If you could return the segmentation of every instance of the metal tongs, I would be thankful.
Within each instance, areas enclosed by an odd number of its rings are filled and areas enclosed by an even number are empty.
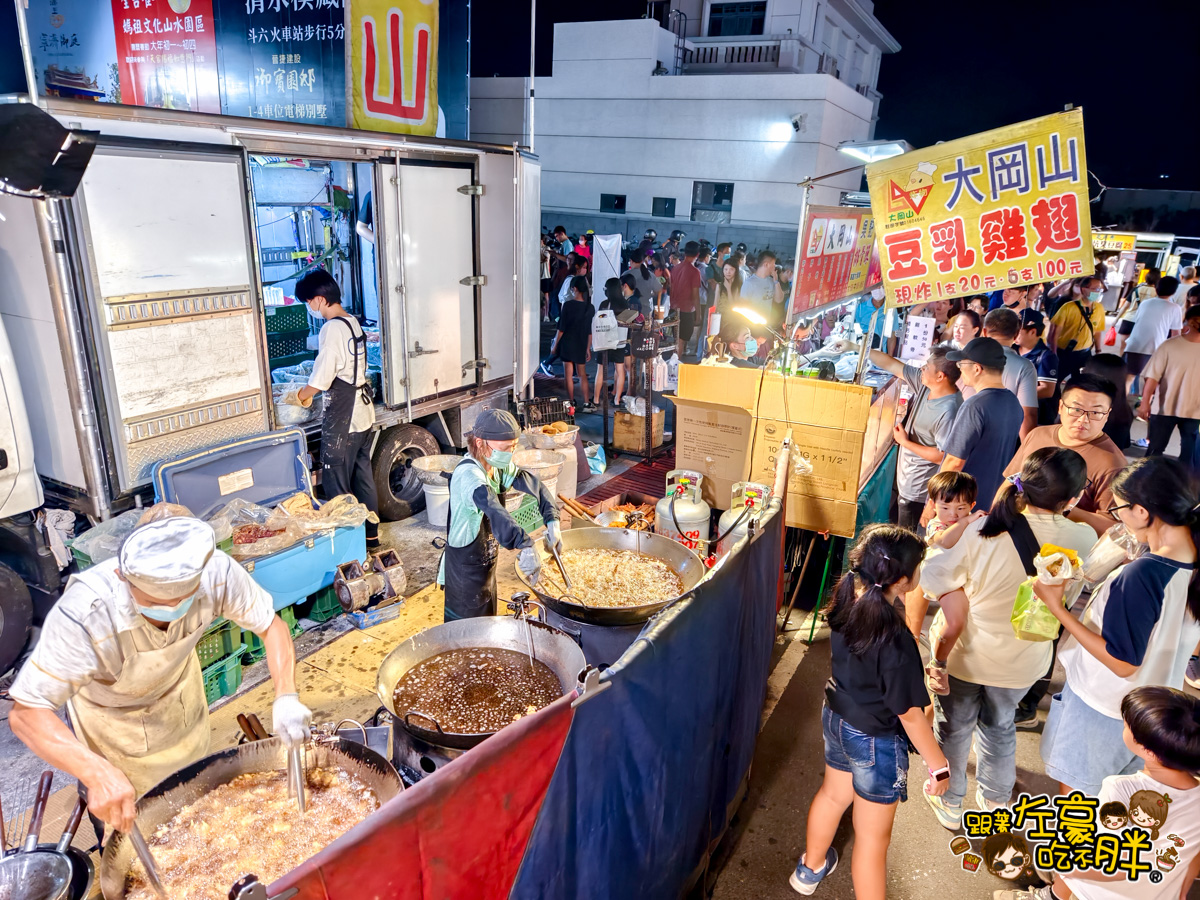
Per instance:
[[[135,822],[128,835],[138,858],[141,862],[146,872],[147,878],[152,888],[159,897],[166,899],[168,895],[163,886],[157,865],[146,841],[139,827]]]
[[[556,547],[547,543],[547,545],[552,555],[563,578],[565,587],[568,594],[573,590],[572,583],[566,571],[560,555]]]
[[[287,749],[287,771],[288,797],[296,799],[299,811],[302,815],[306,809],[305,787],[306,783],[305,760],[305,746],[297,745]]]

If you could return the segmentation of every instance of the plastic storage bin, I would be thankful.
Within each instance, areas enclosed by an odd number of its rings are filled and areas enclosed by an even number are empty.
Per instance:
[[[241,646],[241,629],[232,622],[224,619],[220,619],[210,625],[196,647],[196,652],[199,658],[201,667],[205,667],[229,656]]]
[[[200,450],[156,465],[152,476],[157,499],[181,503],[204,519],[236,497],[271,508],[297,491],[313,492],[306,462],[308,455],[306,437],[301,429],[289,429],[253,436]],[[338,565],[367,557],[364,525],[351,528],[339,528],[318,532],[277,553],[243,561],[242,565],[271,596],[277,611],[304,600],[310,595],[332,585]]]
[[[265,307],[265,321],[268,334],[273,334],[301,330],[308,334],[308,316],[305,304],[301,303],[287,305]]]
[[[204,668],[202,672],[207,703],[211,705],[223,697],[229,696],[235,693],[241,685],[243,672],[239,645],[236,652],[225,658]]]
[[[251,631],[242,629],[241,634],[244,650],[242,656],[243,664],[251,664],[260,660],[265,656],[265,646],[263,641]],[[293,638],[302,631],[297,625],[296,616],[294,606],[289,606],[277,611],[282,619],[288,627]]]
[[[514,520],[529,535],[544,525],[536,499],[530,495],[525,495],[521,503],[512,514]]]

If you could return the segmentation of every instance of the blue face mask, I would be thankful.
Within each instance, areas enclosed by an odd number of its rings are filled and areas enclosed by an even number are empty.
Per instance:
[[[753,356],[757,353],[758,343],[756,339],[750,336],[744,343],[744,352],[749,356]]]
[[[1088,293],[1088,299],[1092,302],[1098,302],[1102,299],[1103,295],[1103,291],[1093,291]]]
[[[506,468],[511,464],[513,457],[513,452],[492,449],[487,461],[495,468]]]
[[[138,612],[147,618],[160,623],[168,623],[181,619],[190,609],[195,598],[195,593],[182,601],[174,607],[160,606],[146,606],[135,603]]]

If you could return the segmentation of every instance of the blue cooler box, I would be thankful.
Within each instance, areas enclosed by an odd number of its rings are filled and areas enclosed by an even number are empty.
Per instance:
[[[196,516],[206,519],[236,497],[270,508],[301,490],[312,495],[311,481],[306,462],[308,455],[306,437],[301,429],[287,429],[244,438],[233,442],[207,448],[156,464],[152,475],[157,500],[185,504]],[[285,550],[241,562],[258,585],[271,594],[276,610],[304,600],[309,595],[332,584],[339,564],[367,558],[364,524],[353,528],[343,527],[317,532]]]

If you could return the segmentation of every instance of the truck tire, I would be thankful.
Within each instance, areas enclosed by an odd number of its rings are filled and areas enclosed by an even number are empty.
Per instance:
[[[409,423],[396,426],[384,432],[379,441],[374,456],[373,471],[378,497],[379,515],[382,521],[398,521],[409,517],[425,508],[424,492],[419,481],[411,470],[412,459],[423,456],[440,454],[441,450],[433,434],[418,425]]]
[[[7,566],[0,564],[0,674],[7,672],[18,659],[24,649],[30,633],[33,610],[31,597],[27,587],[17,573]]]

